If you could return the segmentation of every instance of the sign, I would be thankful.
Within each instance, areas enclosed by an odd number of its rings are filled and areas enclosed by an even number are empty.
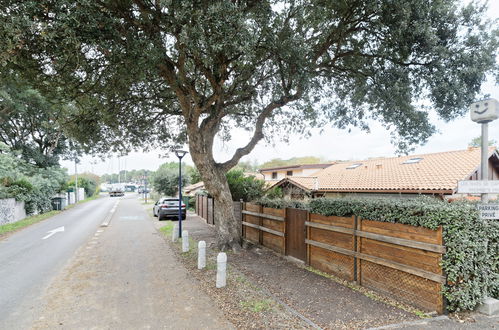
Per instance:
[[[480,211],[480,215],[481,219],[499,219],[499,204],[480,204],[476,206],[479,211]]]
[[[472,121],[480,123],[486,123],[494,120],[499,117],[499,104],[497,100],[491,98],[476,102],[470,105],[470,116]]]
[[[488,193],[495,194],[499,194],[499,180],[481,181],[483,180],[468,180],[464,181],[458,181],[458,193],[463,194],[483,194]]]

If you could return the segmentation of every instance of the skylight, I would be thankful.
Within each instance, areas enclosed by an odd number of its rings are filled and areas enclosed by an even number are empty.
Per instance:
[[[353,164],[347,167],[346,169],[354,169],[362,165],[362,163],[356,163],[354,164]]]
[[[424,158],[412,158],[410,159],[409,159],[403,162],[402,164],[413,164],[418,163]]]

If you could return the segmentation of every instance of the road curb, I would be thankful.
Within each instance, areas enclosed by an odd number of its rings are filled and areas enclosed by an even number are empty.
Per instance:
[[[109,212],[104,221],[101,225],[101,227],[108,227],[115,212],[120,200],[117,200],[110,211]]]

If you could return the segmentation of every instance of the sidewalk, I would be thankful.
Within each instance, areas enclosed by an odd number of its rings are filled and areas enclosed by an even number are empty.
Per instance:
[[[173,252],[165,243],[139,201],[126,197],[121,202],[108,227],[96,229],[95,235],[80,249],[49,289],[44,298],[45,302],[39,320],[33,325],[34,329],[207,329],[233,329],[208,296],[200,292],[195,281],[191,279],[185,268],[177,261]]]
[[[438,328],[451,329],[455,328],[462,329],[490,329],[499,328],[498,319],[483,317],[478,315],[467,320],[463,323],[445,316],[427,319],[422,319],[414,314],[380,301],[374,300],[359,292],[353,290],[332,280],[294,264],[286,259],[265,248],[253,247],[236,254],[230,253],[228,257],[228,265],[243,273],[248,279],[280,303],[285,305],[320,328],[337,329],[362,329],[379,327],[393,329],[429,329]],[[214,227],[206,224],[204,220],[191,213],[187,221],[183,222],[183,228],[189,230],[189,235],[198,241],[205,240],[208,247],[215,248],[215,232]]]

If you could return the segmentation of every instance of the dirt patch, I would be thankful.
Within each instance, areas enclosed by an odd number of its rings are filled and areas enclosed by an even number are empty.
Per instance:
[[[167,243],[173,246],[178,257],[199,281],[201,286],[221,307],[228,319],[239,328],[313,328],[315,323],[317,327],[332,329],[359,329],[419,319],[415,314],[394,306],[396,303],[387,299],[382,299],[373,293],[358,292],[362,289],[354,290],[331,279],[294,264],[281,256],[267,249],[251,246],[237,253],[228,253],[228,266],[229,272],[227,289],[215,289],[216,263],[215,232],[213,227],[207,224],[197,216],[191,216],[183,223],[183,227],[189,231],[189,236],[195,240],[205,240],[207,244],[207,270],[201,271],[197,270],[197,257],[194,248],[197,243],[191,244],[191,252],[184,254],[180,252],[180,243],[172,243],[169,235],[165,236]],[[163,224],[156,222],[158,227]]]

